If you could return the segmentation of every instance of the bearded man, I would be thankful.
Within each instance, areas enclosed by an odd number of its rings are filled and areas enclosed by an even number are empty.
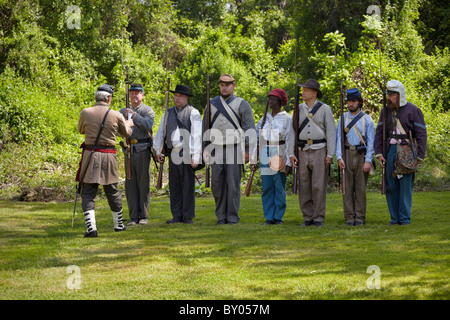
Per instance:
[[[386,169],[386,198],[391,218],[389,225],[409,225],[411,218],[412,197],[413,187],[414,173],[400,175],[396,173],[397,148],[401,145],[407,144],[411,134],[413,140],[416,140],[418,146],[416,151],[417,163],[424,161],[427,143],[427,134],[425,121],[422,111],[415,105],[407,101],[404,85],[399,80],[390,80],[387,84],[387,107],[381,110],[375,137],[375,152],[381,167]],[[383,119],[386,118],[386,125],[387,131],[385,143],[388,147],[386,160],[383,155]],[[386,112],[386,116],[384,118],[384,112]]]

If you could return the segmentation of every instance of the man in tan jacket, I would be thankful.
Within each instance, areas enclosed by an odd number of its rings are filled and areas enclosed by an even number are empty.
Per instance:
[[[123,225],[122,216],[122,201],[120,192],[117,187],[119,179],[118,172],[116,151],[115,147],[117,133],[124,137],[129,137],[132,132],[133,120],[125,120],[122,114],[109,108],[112,98],[113,88],[106,84],[99,87],[95,95],[96,104],[81,111],[78,126],[79,133],[85,135],[85,140],[82,145],[83,150],[82,157],[76,180],[80,182],[81,188],[82,209],[84,213],[87,230],[85,237],[97,237],[97,232],[95,216],[95,204],[94,199],[97,193],[99,185],[102,185],[112,212],[115,231],[123,231],[127,228]]]

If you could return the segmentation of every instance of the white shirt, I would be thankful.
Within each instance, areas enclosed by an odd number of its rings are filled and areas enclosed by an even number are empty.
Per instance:
[[[192,158],[196,163],[200,163],[202,150],[202,126],[201,115],[197,109],[193,108],[190,115],[190,121],[191,125],[190,132],[190,153]],[[161,151],[163,144],[164,124],[165,112],[162,117],[160,122],[160,126],[156,135],[153,141],[153,147],[156,151],[158,155],[161,155]],[[179,145],[181,141],[181,136],[179,127],[177,126],[176,130],[173,133],[171,139],[173,147]]]
[[[283,111],[278,113],[273,117],[271,113],[267,113],[266,120],[263,128],[261,128],[263,117],[259,120],[256,126],[256,130],[259,144],[260,135],[262,135],[263,139],[269,142],[275,142],[274,147],[278,147],[278,143],[277,145],[276,142],[284,140],[286,145],[284,149],[286,152],[288,149],[288,139],[290,128],[291,116],[287,112]],[[291,166],[290,160],[285,151],[285,154],[281,155],[286,162],[286,166]],[[271,155],[272,155],[272,150],[270,151]]]

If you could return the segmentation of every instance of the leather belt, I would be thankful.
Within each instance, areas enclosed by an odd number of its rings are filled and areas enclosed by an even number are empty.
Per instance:
[[[146,138],[148,139],[134,139],[130,140],[131,145],[132,144],[143,143],[150,143],[150,138]]]
[[[286,143],[285,140],[282,140],[278,141],[267,141],[267,145],[284,145]]]
[[[298,141],[300,145],[303,144],[313,145],[314,144],[325,143],[326,141],[326,139],[314,140],[310,139],[306,140],[302,140],[300,138]]]

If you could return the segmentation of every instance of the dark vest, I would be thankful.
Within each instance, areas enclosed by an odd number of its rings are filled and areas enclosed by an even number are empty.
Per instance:
[[[177,128],[182,129],[187,129],[190,133],[191,127],[191,123],[190,118],[191,112],[194,107],[190,105],[186,105],[180,110],[175,106],[168,109],[168,116],[166,126],[166,138],[165,138],[168,149],[172,149],[173,147],[171,138],[173,133]],[[189,138],[187,141],[182,141],[189,147]]]

